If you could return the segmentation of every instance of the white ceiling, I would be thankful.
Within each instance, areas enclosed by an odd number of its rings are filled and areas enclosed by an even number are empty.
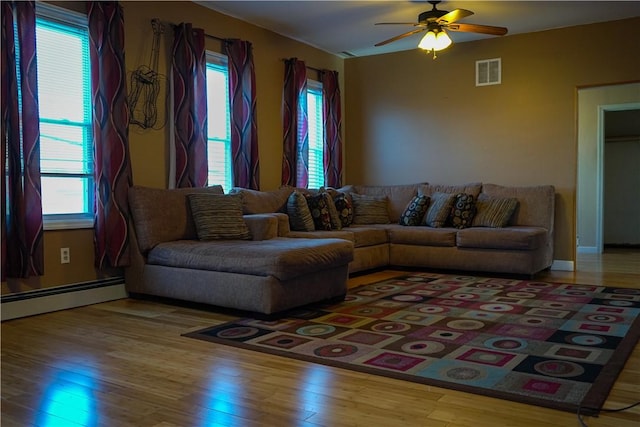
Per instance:
[[[375,26],[376,22],[417,22],[420,13],[433,7],[424,0],[366,1],[362,0],[340,1],[335,0],[315,1],[298,0],[280,1],[254,1],[234,0],[230,1],[196,1],[204,6],[340,56],[364,56],[413,49],[417,46],[421,36],[417,34],[381,47],[373,47],[376,43],[411,30],[412,26],[393,25]],[[475,1],[451,1],[442,1],[436,8],[440,10],[451,11],[458,8],[471,10],[475,14],[464,19],[459,22],[508,27],[509,35],[640,16],[640,1]],[[492,36],[450,31],[449,34],[454,43],[488,38]]]

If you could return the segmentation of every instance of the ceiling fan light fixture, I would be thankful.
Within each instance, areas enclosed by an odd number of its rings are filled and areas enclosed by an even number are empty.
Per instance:
[[[428,51],[426,52],[435,51],[439,51],[444,49],[450,46],[452,42],[448,35],[447,35],[445,31],[441,30],[437,33],[430,29],[422,39],[418,45],[419,48]]]
[[[442,30],[437,34],[436,39],[436,45],[434,49],[438,51],[442,50],[448,47],[452,44],[452,41],[448,35],[444,30]]]
[[[418,45],[419,48],[428,51],[434,50],[436,45],[437,36],[436,35],[433,31],[429,30],[426,34],[421,40]]]

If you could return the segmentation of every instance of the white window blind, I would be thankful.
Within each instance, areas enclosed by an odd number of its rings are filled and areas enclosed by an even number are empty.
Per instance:
[[[65,228],[69,226],[91,226],[93,222],[93,178],[92,115],[89,40],[86,17],[46,5],[38,4],[36,24],[36,45],[40,126],[40,140],[42,200],[45,227],[54,223],[58,225],[50,228]]]
[[[309,156],[308,161],[308,188],[316,189],[324,186],[324,168],[323,164],[324,142],[324,127],[323,110],[322,87],[322,83],[312,80],[308,80],[307,97],[306,101],[308,120],[309,148],[308,153]]]
[[[208,155],[208,185],[221,185],[226,192],[232,189],[231,145],[229,92],[227,58],[223,55],[207,52],[207,69],[206,73],[207,85],[208,133],[207,145]]]

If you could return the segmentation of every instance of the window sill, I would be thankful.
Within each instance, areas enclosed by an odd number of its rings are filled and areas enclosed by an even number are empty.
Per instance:
[[[87,229],[89,229],[94,227],[93,219],[50,219],[44,218],[43,223],[43,228],[45,231],[54,230]]]

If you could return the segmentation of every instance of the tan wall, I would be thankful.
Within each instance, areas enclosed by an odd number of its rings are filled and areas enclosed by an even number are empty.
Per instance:
[[[509,185],[554,184],[557,192],[555,259],[575,261],[575,249],[577,149],[576,144],[576,87],[634,81],[640,77],[640,18],[621,21],[486,39],[481,41],[454,44],[435,59],[417,50],[345,60],[345,116],[349,123],[346,133],[346,160],[349,183],[380,184],[408,183],[426,181],[437,183],[459,183],[478,181]],[[475,60],[502,58],[502,85],[475,87]]]
[[[162,21],[171,23],[190,22],[196,27],[203,28],[207,34],[223,38],[239,38],[252,42],[256,75],[258,134],[261,189],[274,189],[280,186],[282,153],[282,129],[281,106],[284,71],[283,58],[298,57],[311,67],[338,70],[340,78],[340,86],[344,86],[343,59],[233,18],[215,12],[190,2],[122,2],[125,14],[126,59],[128,72],[148,62],[152,39],[151,18],[158,18]],[[167,148],[166,127],[160,130],[143,130],[133,125],[130,129],[130,144],[135,184],[166,188],[168,171],[167,166],[168,153]],[[168,77],[166,49],[161,49],[159,72]],[[221,42],[207,38],[206,43],[207,50],[221,52]],[[172,29],[168,28],[162,39],[163,46],[170,46]],[[309,78],[316,78],[313,72],[309,71]],[[166,97],[163,92],[160,97]]]
[[[153,34],[151,24],[152,17],[171,23],[190,22],[196,27],[203,28],[205,33],[222,38],[238,38],[252,42],[256,76],[258,133],[261,188],[267,190],[279,187],[281,178],[282,138],[281,102],[284,73],[283,58],[298,57],[311,67],[338,70],[340,87],[344,88],[343,59],[263,29],[220,14],[191,2],[127,2],[121,2],[124,10],[125,28],[125,56],[127,72],[131,72],[141,65],[148,65]],[[92,230],[45,232],[45,276],[25,280],[12,280],[2,283],[2,293],[14,292],[93,280],[101,276],[93,267],[93,243]],[[130,126],[130,147],[134,184],[162,188],[166,188],[168,171],[167,128],[143,130],[136,126]],[[161,39],[159,74],[168,76],[166,51],[172,40],[172,30],[168,27]],[[60,247],[71,247],[71,264],[60,265]],[[207,38],[207,50],[221,52],[221,42]],[[166,99],[166,77],[159,99]],[[164,115],[166,110],[161,103],[160,116]],[[317,78],[311,70],[307,76]],[[57,4],[65,7],[64,1]],[[78,3],[69,5],[78,8]]]

